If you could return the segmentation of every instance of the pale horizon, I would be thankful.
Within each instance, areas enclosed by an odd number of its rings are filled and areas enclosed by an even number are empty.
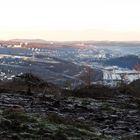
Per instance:
[[[5,0],[0,0],[1,4],[0,13],[0,20],[1,18],[0,27],[0,40],[6,40],[18,38],[27,39],[40,39],[58,41],[89,40],[102,40],[125,41],[134,41],[132,40],[140,41],[140,7],[139,9],[140,4],[140,0],[34,0],[11,0],[13,1]]]

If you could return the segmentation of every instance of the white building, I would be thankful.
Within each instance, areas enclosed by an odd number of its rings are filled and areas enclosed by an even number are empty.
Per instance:
[[[15,45],[12,47],[17,48],[21,48],[22,47],[22,43],[18,44],[20,45]]]
[[[109,82],[107,83],[111,82],[109,83],[113,82],[112,83],[123,80],[124,81],[128,83],[129,83],[140,78],[140,72],[135,70],[122,69],[117,67],[106,67],[108,68],[104,68],[103,71],[103,81],[107,82],[105,83]]]

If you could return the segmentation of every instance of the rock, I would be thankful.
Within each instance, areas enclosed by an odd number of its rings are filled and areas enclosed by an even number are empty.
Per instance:
[[[85,121],[85,118],[83,117],[78,117],[77,120],[81,121]]]
[[[43,140],[55,140],[54,137],[55,136],[51,133],[44,133],[42,137]]]
[[[12,123],[12,121],[4,118],[1,118],[0,123],[0,127],[3,128],[7,128],[11,127]]]
[[[25,110],[22,106],[18,105],[13,105],[11,109],[11,111],[20,112],[25,112]]]
[[[24,132],[20,133],[20,136],[24,139],[30,139],[33,138],[31,139],[35,138],[35,135],[27,132]]]
[[[48,111],[54,111],[54,112],[58,111],[58,108],[50,107],[49,106]]]
[[[14,133],[11,134],[11,139],[14,140],[21,140],[21,137],[18,135],[20,134]]]
[[[124,136],[120,139],[122,140],[140,140],[140,134],[130,134],[132,135]]]
[[[116,128],[127,132],[131,132],[130,128],[126,126],[127,127],[123,126],[122,127],[120,126]]]
[[[61,105],[59,100],[55,101],[54,101],[52,105],[54,107],[58,107],[59,109],[60,105]]]
[[[58,140],[68,140],[65,134],[60,131],[59,131],[55,134],[54,139],[55,140],[55,139]]]

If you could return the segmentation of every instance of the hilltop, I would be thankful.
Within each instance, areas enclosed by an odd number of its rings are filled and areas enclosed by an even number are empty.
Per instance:
[[[31,139],[68,140],[89,140],[93,139],[106,140],[127,140],[132,139],[139,140],[140,136],[140,109],[140,100],[137,96],[133,96],[133,91],[124,85],[117,89],[98,85],[93,85],[89,87],[84,87],[73,90],[69,90],[63,89],[53,84],[49,83],[30,73],[27,73],[16,77],[11,81],[0,84],[0,127],[0,137],[4,139]]]
[[[63,47],[80,48],[82,49],[87,48],[91,45],[97,46],[100,47],[104,46],[105,47],[109,47],[113,46],[115,47],[119,46],[124,47],[130,47],[134,46],[135,47],[139,47],[140,45],[140,41],[98,41],[94,40],[84,41],[49,41],[42,39],[12,39],[10,40],[0,40],[0,44],[15,45],[22,43],[23,44],[28,43],[28,45],[24,45],[21,47],[34,48],[50,48],[57,47],[55,48],[59,47],[57,48]]]

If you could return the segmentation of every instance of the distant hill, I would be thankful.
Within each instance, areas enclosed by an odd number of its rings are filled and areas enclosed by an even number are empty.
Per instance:
[[[41,39],[13,39],[8,41],[16,42],[20,42],[25,43],[25,42],[30,43],[49,43],[45,40]]]
[[[7,45],[12,45],[12,46],[16,45],[20,45],[20,43],[24,43],[22,45],[23,48],[49,48],[62,47],[62,44],[57,42],[53,42],[53,43],[50,41],[48,41],[40,39],[12,39],[10,40],[0,40],[0,44]],[[24,44],[27,43],[29,44]]]
[[[93,41],[95,40],[87,41],[54,41],[52,42],[54,43],[50,43],[53,41],[48,41],[43,39],[13,39],[9,40],[0,40],[0,44],[17,45],[19,45],[21,43],[27,43],[31,45],[25,47],[27,47],[42,48],[40,47],[44,48],[53,47],[62,47],[79,48],[87,48],[91,45],[94,45],[100,47],[119,47],[117,46],[122,47],[140,47],[140,41]]]
[[[132,55],[128,55],[126,56],[115,58],[114,58],[107,60],[103,61],[103,64],[114,66],[115,65],[120,67],[125,68],[133,69],[135,65],[140,63],[140,58],[138,56]]]

